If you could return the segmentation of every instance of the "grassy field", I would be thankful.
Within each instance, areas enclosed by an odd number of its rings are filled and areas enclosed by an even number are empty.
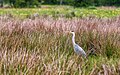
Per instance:
[[[93,17],[106,18],[110,18],[115,17],[120,15],[120,8],[110,7],[102,7],[96,8],[96,7],[80,8],[74,8],[70,6],[43,6],[40,8],[25,8],[21,9],[17,8],[18,9],[12,8],[6,8],[8,9],[4,8],[0,9],[0,15],[7,15],[11,16],[10,15],[14,17],[24,18],[32,16],[36,14],[41,15],[48,16],[59,17],[61,17],[59,16],[64,17],[70,18],[75,17],[83,18],[88,17]]]
[[[24,20],[16,17],[11,17],[14,16],[14,15],[21,16],[21,14],[31,14],[43,12],[48,14],[49,12],[54,10],[55,11],[56,10],[52,7],[45,9],[47,7],[44,7],[40,9],[0,9],[2,15],[0,17],[0,74],[3,75],[21,75],[25,74],[30,75],[119,75],[120,73],[120,22],[120,18],[118,17],[110,18],[108,17],[113,17],[113,13],[117,13],[114,15],[119,16],[119,9],[112,9],[106,10],[101,8],[93,9],[81,9],[77,8],[75,9],[77,13],[76,12],[77,15],[78,11],[82,11],[90,13],[96,13],[93,11],[97,11],[96,14],[103,15],[107,17],[108,18],[102,18],[102,16],[98,18],[96,17],[90,17],[91,15],[89,17],[85,16],[84,18],[75,17],[73,18],[69,18],[58,16],[58,19],[53,16],[40,16],[33,18],[35,19],[28,18],[24,16]],[[76,35],[76,42],[84,49],[87,54],[89,54],[88,59],[84,59],[76,55],[74,52],[72,44],[72,39],[71,41],[72,35],[67,33],[65,32],[67,31],[72,31],[70,30],[75,31]],[[66,9],[71,9],[73,8],[63,7],[58,9],[64,11],[59,11],[67,13],[69,10]],[[7,11],[11,11],[12,15],[12,16],[10,16],[5,14],[9,12]],[[106,13],[105,15],[105,12],[109,12],[112,11],[111,13]],[[31,11],[33,13],[31,13],[27,11]],[[93,51],[90,55],[89,53],[92,51]],[[106,14],[108,15],[110,16],[106,16]],[[53,13],[50,14],[54,15]]]

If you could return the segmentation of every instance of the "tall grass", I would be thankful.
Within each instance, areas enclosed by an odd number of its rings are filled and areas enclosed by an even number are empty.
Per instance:
[[[111,19],[107,19],[89,18],[91,17],[81,19],[77,18],[70,19],[62,18],[58,18],[56,19],[52,17],[43,17],[35,18],[34,20],[30,19],[26,19],[22,20],[8,17],[4,16],[5,17],[0,17],[0,71],[1,75],[5,75],[8,74],[12,75],[14,74],[19,75],[17,74],[23,75],[21,74],[34,75],[44,74],[59,75],[57,74],[66,75],[94,75],[98,74],[111,75],[119,75],[120,73],[120,58],[119,60],[120,52],[120,19],[119,17]],[[90,54],[87,59],[83,59],[77,56],[74,52],[71,41],[71,35],[66,33],[66,31],[72,31],[70,30],[74,30],[76,34],[76,42],[84,49],[87,54]]]

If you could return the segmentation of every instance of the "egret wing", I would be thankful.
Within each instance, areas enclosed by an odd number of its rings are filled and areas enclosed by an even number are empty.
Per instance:
[[[78,45],[76,44],[74,47],[74,49],[76,53],[85,57],[86,55],[85,51]]]

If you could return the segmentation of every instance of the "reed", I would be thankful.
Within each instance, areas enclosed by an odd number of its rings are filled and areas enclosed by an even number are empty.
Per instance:
[[[89,17],[80,19],[81,18],[74,18],[70,19],[64,18],[42,17],[41,15],[41,17],[33,19],[26,19],[22,20],[9,17],[10,18],[4,17],[0,17],[0,74],[3,75],[9,74],[11,75],[16,74],[16,75],[20,74],[20,75],[24,74],[31,75],[37,75],[42,74],[42,75],[46,74],[57,75],[59,74],[64,75],[68,74],[69,75],[94,75],[98,74],[113,75],[119,75],[120,73],[120,58],[119,60],[120,52],[120,18],[118,17],[111,19],[93,18]],[[71,41],[71,35],[64,32],[68,31],[72,31],[70,30],[74,30],[76,34],[76,41],[85,51],[89,55],[87,60],[83,59],[79,57],[74,53]]]

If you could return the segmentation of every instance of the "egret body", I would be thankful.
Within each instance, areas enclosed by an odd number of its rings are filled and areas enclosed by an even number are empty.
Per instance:
[[[85,52],[79,45],[75,43],[75,33],[73,32],[69,32],[72,33],[73,37],[72,35],[72,41],[75,53],[81,56],[86,58],[86,53]]]

